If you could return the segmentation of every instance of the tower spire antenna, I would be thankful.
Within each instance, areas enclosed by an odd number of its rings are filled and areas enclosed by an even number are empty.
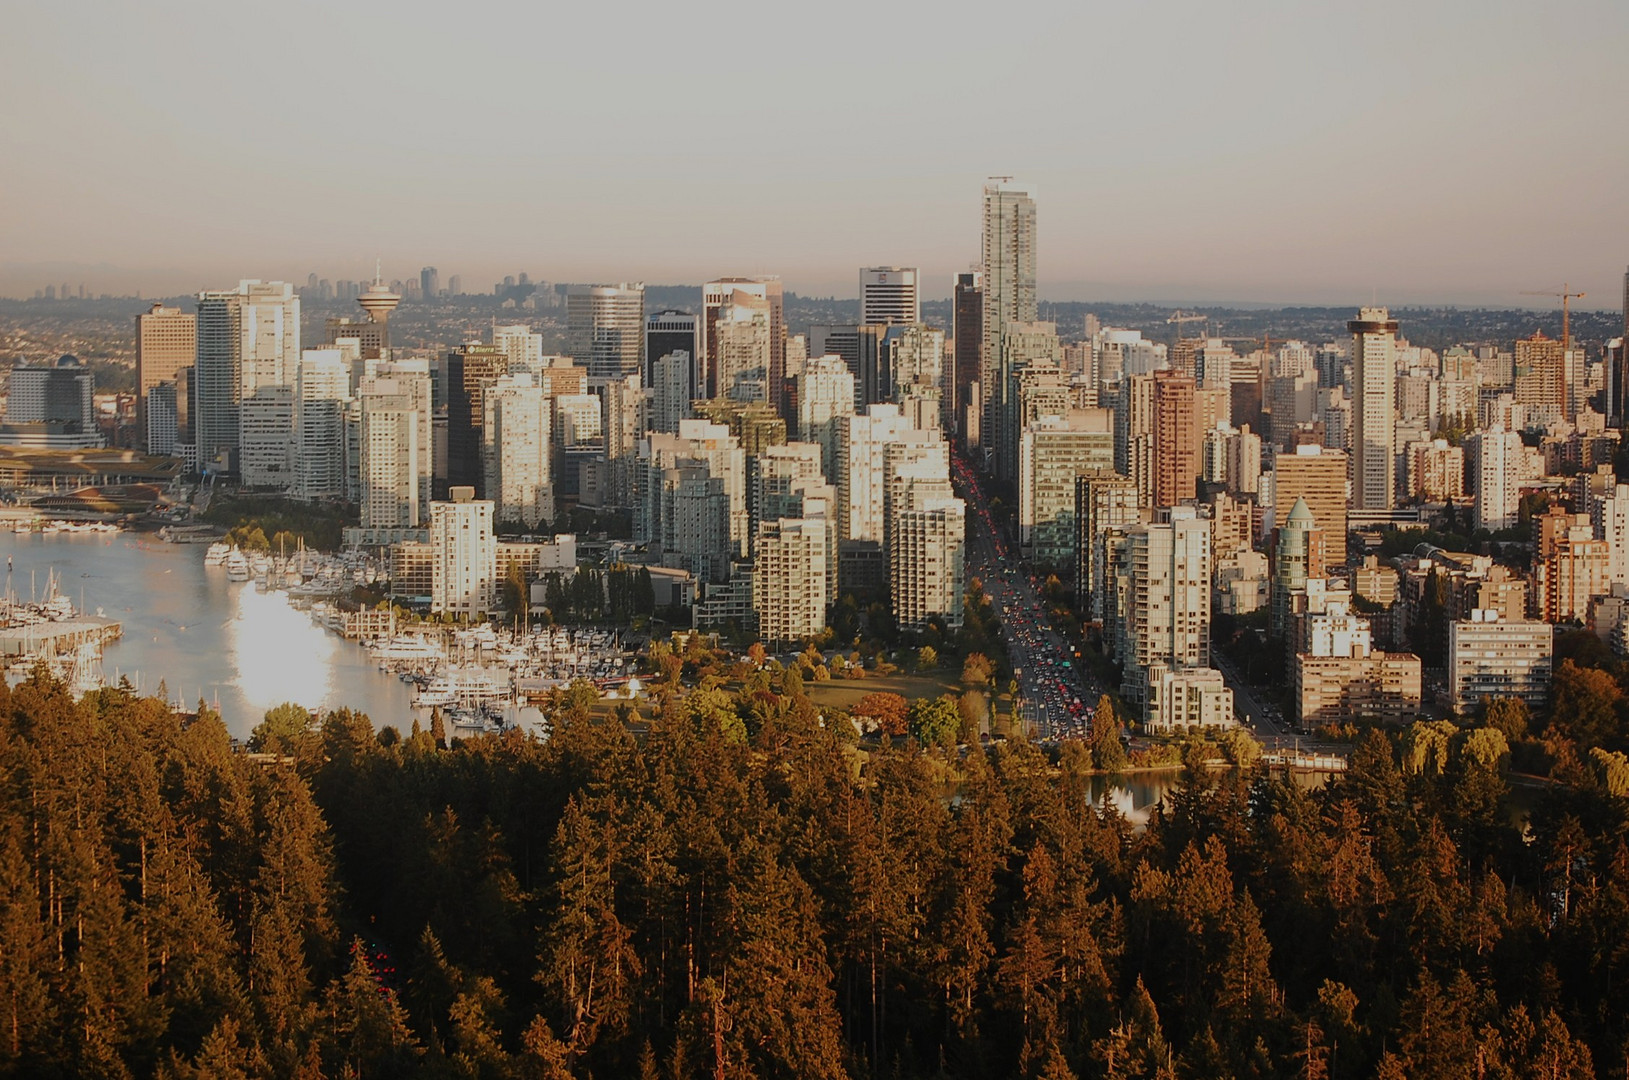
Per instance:
[[[376,256],[376,267],[375,284],[377,285],[382,283],[382,259]]]

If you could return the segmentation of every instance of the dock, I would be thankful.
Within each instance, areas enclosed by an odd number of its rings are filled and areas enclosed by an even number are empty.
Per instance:
[[[80,616],[70,619],[46,621],[0,628],[0,657],[10,658],[33,653],[49,659],[71,653],[82,644],[91,643],[101,646],[118,639],[122,634],[122,625],[115,620],[92,616]]]

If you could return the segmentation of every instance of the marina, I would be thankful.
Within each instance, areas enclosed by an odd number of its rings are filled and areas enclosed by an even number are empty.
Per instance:
[[[14,594],[30,596],[30,583],[54,576],[60,594],[73,597],[72,609],[101,610],[101,618],[76,615],[53,631],[58,658],[67,660],[86,634],[100,636],[102,674],[110,684],[126,678],[142,694],[164,693],[172,701],[190,706],[200,700],[218,708],[233,735],[245,738],[271,707],[289,701],[313,710],[347,707],[367,713],[376,726],[393,725],[404,732],[416,720],[428,727],[430,708],[413,702],[422,689],[391,663],[382,666],[372,650],[343,636],[345,617],[328,598],[375,573],[359,560],[350,566],[337,557],[305,556],[315,574],[299,586],[276,587],[277,559],[268,558],[264,580],[229,581],[225,565],[206,566],[206,544],[165,542],[150,534],[0,532],[0,553],[8,559],[8,585]],[[425,638],[438,644],[442,665],[460,663],[492,668],[507,688],[502,719],[526,730],[542,731],[542,714],[515,690],[516,676],[498,660],[499,633],[493,632],[491,649],[483,648],[484,634],[458,641],[448,626]],[[488,710],[477,717],[447,716],[453,733],[468,734],[497,727]],[[45,632],[35,627],[7,627],[1,632],[37,646]],[[421,674],[433,677],[443,670],[420,663]],[[284,585],[296,577],[283,565]]]

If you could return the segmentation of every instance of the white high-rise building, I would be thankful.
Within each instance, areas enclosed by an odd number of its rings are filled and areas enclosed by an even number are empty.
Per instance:
[[[432,569],[431,614],[447,614],[463,619],[480,617],[495,610],[497,549],[493,526],[494,504],[489,500],[475,500],[472,487],[452,487],[449,500],[431,503],[429,536]]]
[[[890,594],[895,618],[901,627],[923,628],[930,620],[942,621],[948,629],[962,626],[965,579],[966,504],[962,499],[941,494],[917,498],[908,493],[894,515],[888,549]]]
[[[223,454],[235,454],[241,447],[240,412],[244,400],[263,387],[291,387],[300,352],[300,302],[291,284],[245,280],[234,290],[201,292],[197,311],[196,400],[191,402],[199,459],[207,468]]]
[[[797,481],[809,480],[824,482],[821,447],[815,443],[794,442],[765,448],[751,459],[752,476],[748,502],[750,535],[754,535],[763,522],[781,517],[800,517],[804,515],[787,513],[785,507],[774,502],[777,497],[786,495]]]
[[[798,641],[821,633],[826,625],[829,542],[829,523],[823,519],[779,519],[764,521],[758,531],[753,569],[753,605],[758,617],[758,633],[762,639],[773,643]]]
[[[303,350],[296,374],[296,494],[301,500],[312,501],[344,498],[347,486],[346,467],[345,409],[350,397],[350,369],[339,349]]]
[[[883,542],[886,530],[885,498],[887,475],[885,468],[889,444],[942,443],[942,435],[936,431],[929,432],[912,429],[896,405],[870,405],[865,415],[839,417],[836,479],[839,492],[839,539],[845,541],[858,540]]]
[[[555,517],[553,487],[551,481],[551,445],[552,403],[530,374],[511,374],[502,377],[483,394],[484,422],[481,434],[485,492],[493,498],[495,521],[521,523],[530,530]]]
[[[263,385],[243,398],[240,405],[240,476],[245,487],[287,491],[295,485],[295,391],[290,385]]]
[[[1591,510],[1596,539],[1606,540],[1609,546],[1608,579],[1610,583],[1629,584],[1629,485],[1616,484],[1612,495],[1593,499]]]
[[[691,416],[693,373],[693,360],[690,352],[680,351],[656,358],[652,363],[653,383],[649,426],[653,431],[676,434],[681,421]]]
[[[1523,447],[1519,434],[1495,426],[1470,438],[1475,458],[1475,507],[1478,528],[1497,531],[1514,527],[1518,519]]]
[[[1037,561],[1064,564],[1075,552],[1075,480],[1080,476],[1113,469],[1114,443],[1112,414],[1106,409],[1071,410],[1066,417],[1042,416],[1024,427],[1021,439],[1019,489],[1020,543]]]
[[[861,268],[860,275],[861,325],[900,324],[916,324],[920,322],[920,305],[918,293],[918,270],[914,268],[892,267]]]
[[[1470,620],[1449,623],[1448,662],[1449,689],[1452,707],[1464,713],[1476,708],[1483,697],[1513,697],[1521,699],[1534,711],[1542,709],[1547,702],[1551,680],[1554,645],[1554,626],[1539,620],[1502,620],[1496,610],[1472,610]]]
[[[776,276],[753,277],[729,277],[711,281],[703,285],[703,308],[699,326],[695,395],[698,399],[728,395],[729,387],[719,377],[719,336],[714,330],[721,311],[726,305],[738,302],[737,294],[759,300],[768,305],[770,352],[767,382],[770,403],[778,409],[781,405],[786,374],[786,329],[784,321],[784,300],[782,283]]]
[[[714,349],[716,396],[745,401],[770,401],[771,311],[769,301],[738,290],[719,309],[711,326],[711,342]]]
[[[655,432],[640,441],[634,528],[636,541],[656,545],[665,554],[677,550],[705,552],[705,564],[715,581],[728,579],[728,561],[746,556],[749,519],[747,506],[745,454],[727,426],[700,419],[682,420],[677,436]],[[677,508],[690,515],[681,521],[673,516]],[[676,504],[681,497],[695,513]],[[667,565],[690,565],[665,561]]]
[[[602,495],[602,506],[624,508],[632,506],[637,443],[647,432],[647,396],[642,385],[642,375],[636,372],[616,379],[606,380],[596,388],[603,404],[602,426],[607,477],[607,489]]]
[[[426,442],[429,435],[429,378],[408,373],[364,379],[359,395],[358,488],[361,507],[361,524],[364,528],[390,530],[418,528],[429,503],[428,479],[432,449]]]
[[[557,445],[562,448],[582,447],[600,443],[603,437],[603,425],[602,405],[599,396],[589,393],[554,394],[555,420],[554,438]]]
[[[983,334],[980,380],[985,415],[985,430],[989,430],[988,404],[1001,379],[995,368],[1002,362],[1002,342],[1010,323],[1034,323],[1037,318],[1036,276],[1036,204],[1031,186],[1004,178],[993,178],[983,188],[982,268],[984,285]]]
[[[574,285],[569,287],[566,298],[568,353],[576,363],[586,367],[590,379],[609,379],[643,373],[645,336],[644,287],[642,283],[622,283],[615,285]]]
[[[1121,591],[1128,600],[1116,654],[1123,667],[1122,694],[1130,700],[1142,700],[1151,664],[1160,663],[1172,668],[1208,668],[1211,601],[1211,522],[1198,517],[1194,507],[1178,506],[1166,509],[1167,521],[1128,527],[1117,572],[1124,582]]]
[[[797,378],[798,416],[798,440],[817,443],[823,447],[823,470],[828,479],[836,481],[837,428],[838,418],[855,414],[854,396],[855,378],[842,357],[831,354],[807,360]]]
[[[1347,323],[1353,336],[1352,373],[1351,506],[1361,510],[1390,510],[1395,504],[1396,460],[1396,429],[1397,321],[1390,318],[1386,307],[1362,308],[1357,319]]]
[[[524,371],[534,371],[542,365],[542,335],[534,332],[529,326],[523,324],[494,325],[491,332],[491,344],[505,351],[508,357],[508,368],[509,372]]]
[[[892,326],[884,336],[881,347],[883,367],[887,374],[888,385],[881,390],[895,402],[902,402],[910,395],[943,396],[945,371],[945,338],[942,330],[915,323]]]

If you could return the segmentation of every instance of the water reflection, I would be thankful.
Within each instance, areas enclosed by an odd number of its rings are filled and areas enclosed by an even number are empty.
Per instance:
[[[231,732],[245,737],[269,708],[286,700],[310,707],[348,706],[367,712],[377,725],[393,724],[405,730],[412,722],[411,687],[375,668],[361,649],[318,626],[279,593],[261,593],[253,583],[230,583],[221,569],[203,567],[204,545],[172,545],[133,534],[110,536],[61,534],[51,535],[0,533],[0,553],[13,559],[6,586],[17,596],[43,595],[49,572],[54,571],[63,592],[82,608],[121,621],[124,637],[106,649],[103,668],[110,682],[125,676],[141,693],[156,693],[162,680],[171,699],[204,700],[219,708]]]

